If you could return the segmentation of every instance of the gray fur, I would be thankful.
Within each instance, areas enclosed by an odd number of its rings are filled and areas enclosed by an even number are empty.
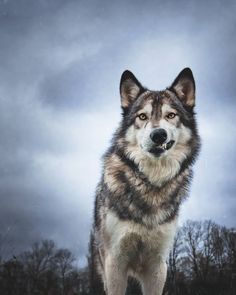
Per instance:
[[[128,275],[132,275],[140,281],[144,295],[161,295],[166,275],[165,261],[172,243],[178,218],[179,207],[187,195],[192,175],[192,167],[199,150],[200,142],[197,130],[194,111],[195,97],[195,83],[190,69],[184,69],[175,80],[172,86],[163,91],[150,91],[143,87],[133,74],[127,71],[123,73],[120,86],[121,94],[121,103],[123,110],[123,118],[119,127],[115,134],[111,146],[104,157],[104,166],[101,180],[97,188],[93,230],[94,238],[94,259],[97,270],[103,282],[107,295],[120,295],[125,294],[127,279]],[[149,150],[154,144],[149,137],[149,133],[156,128],[160,128],[162,124],[167,129],[168,139],[174,139],[175,143],[173,147],[159,155],[153,155]],[[163,112],[167,109],[173,109],[178,117],[169,120]],[[148,118],[144,123],[137,117],[140,111],[145,110]]]

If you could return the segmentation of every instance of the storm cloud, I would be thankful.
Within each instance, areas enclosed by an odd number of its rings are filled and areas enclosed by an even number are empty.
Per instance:
[[[0,0],[0,157],[0,193],[1,203],[0,212],[1,254],[7,256],[27,248],[33,241],[45,238],[54,239],[59,245],[73,249],[80,261],[84,263],[92,217],[94,192],[100,176],[101,165],[100,158],[107,146],[120,117],[120,105],[118,87],[121,73],[126,69],[132,70],[142,83],[152,89],[162,89],[169,85],[181,69],[187,66],[192,68],[197,84],[197,109],[200,133],[202,138],[202,151],[195,170],[195,176],[190,197],[183,207],[181,214],[181,222],[187,219],[211,219],[228,226],[235,226],[234,212],[236,208],[235,193],[235,136],[236,128],[234,123],[235,109],[236,34],[235,1],[142,1],[72,1],[49,0],[31,1],[27,0],[15,1]]]

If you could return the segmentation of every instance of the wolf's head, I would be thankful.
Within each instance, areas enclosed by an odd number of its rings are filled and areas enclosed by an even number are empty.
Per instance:
[[[127,155],[138,164],[147,160],[151,163],[160,162],[165,163],[172,160],[180,165],[187,159],[193,161],[199,147],[199,143],[194,113],[195,99],[195,84],[192,72],[189,68],[185,68],[179,74],[170,87],[163,91],[152,91],[142,86],[135,76],[129,71],[125,71],[122,75],[120,84],[121,104],[123,111],[123,119],[118,141],[123,147]]]

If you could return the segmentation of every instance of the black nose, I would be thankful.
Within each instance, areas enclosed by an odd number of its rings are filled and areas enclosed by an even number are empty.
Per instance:
[[[164,129],[160,128],[154,130],[150,133],[150,137],[153,142],[158,145],[160,145],[164,143],[166,141],[167,137],[167,133]]]

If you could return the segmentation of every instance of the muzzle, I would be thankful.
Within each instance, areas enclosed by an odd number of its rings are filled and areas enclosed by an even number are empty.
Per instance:
[[[154,129],[150,134],[150,137],[153,143],[153,147],[148,151],[156,156],[159,156],[164,152],[172,147],[175,141],[173,140],[169,140],[171,141],[167,142],[167,133],[165,129],[161,128],[156,128],[158,129]]]

